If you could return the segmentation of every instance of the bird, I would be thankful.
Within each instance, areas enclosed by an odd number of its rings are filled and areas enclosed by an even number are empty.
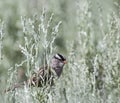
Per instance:
[[[39,68],[39,70],[33,73],[31,77],[25,82],[27,83],[22,82],[22,83],[15,84],[12,88],[8,88],[8,89],[4,91],[6,92],[12,90],[12,91],[16,89],[17,88],[21,87],[22,85],[27,84],[29,86],[33,86],[40,87],[48,85],[52,86],[54,85],[54,81],[55,79],[60,77],[62,73],[63,69],[64,66],[67,62],[66,58],[61,54],[59,53],[55,53],[57,54],[53,55],[53,57],[52,57],[49,65],[45,65]]]

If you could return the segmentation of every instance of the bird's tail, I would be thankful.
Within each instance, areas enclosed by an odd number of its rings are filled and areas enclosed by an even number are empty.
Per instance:
[[[13,91],[17,88],[19,88],[23,87],[25,83],[23,81],[22,83],[18,83],[13,85],[14,86],[7,88],[9,89],[4,90],[4,93],[11,91]]]

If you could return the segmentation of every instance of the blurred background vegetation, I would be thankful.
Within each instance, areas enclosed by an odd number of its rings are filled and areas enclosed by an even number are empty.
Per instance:
[[[0,42],[2,46],[0,54],[1,55],[0,66],[0,78],[1,92],[2,88],[6,86],[7,79],[9,78],[8,74],[8,70],[16,64],[19,63],[25,59],[25,57],[21,51],[19,45],[24,45],[24,37],[25,35],[23,31],[22,18],[27,18],[27,19],[31,18],[34,22],[36,26],[35,29],[37,29],[40,22],[39,19],[42,14],[44,8],[46,12],[46,21],[49,19],[52,13],[54,14],[51,26],[52,27],[60,21],[63,21],[59,28],[59,34],[55,40],[55,47],[58,49],[53,52],[58,52],[62,53],[67,56],[69,62],[67,67],[63,74],[63,78],[60,80],[65,82],[61,85],[65,88],[73,83],[73,87],[75,87],[71,93],[76,92],[76,95],[72,94],[67,96],[68,100],[66,100],[66,96],[62,102],[56,99],[55,103],[67,102],[69,103],[70,97],[76,98],[77,100],[71,99],[71,103],[89,103],[86,101],[82,100],[85,99],[82,95],[83,91],[77,94],[77,90],[79,87],[82,81],[76,82],[79,84],[77,85],[74,84],[74,79],[80,78],[85,79],[79,76],[81,74],[76,74],[77,70],[74,68],[87,68],[89,73],[85,75],[90,79],[88,84],[83,84],[85,91],[87,91],[85,86],[91,85],[91,91],[93,91],[96,89],[100,89],[100,94],[102,90],[103,84],[109,88],[104,87],[105,91],[110,91],[117,86],[119,86],[120,81],[118,76],[120,75],[112,73],[112,69],[115,67],[111,63],[116,60],[115,69],[114,73],[119,72],[120,66],[119,62],[120,58],[119,45],[120,38],[119,37],[120,28],[119,22],[120,24],[120,0],[62,0],[0,0],[0,29],[2,33],[3,37]],[[91,75],[94,75],[96,69],[94,68],[96,65],[100,68],[97,73],[99,74],[95,78],[96,83],[89,82],[93,79]],[[112,79],[111,85],[105,78],[106,83],[100,78],[106,77],[104,73],[108,73],[108,74]],[[111,98],[115,95],[120,96],[120,92],[115,91],[115,93]],[[120,101],[117,97],[116,102],[110,102],[113,103],[117,103]],[[87,72],[83,69],[82,70],[77,73],[79,73],[83,70],[83,72]],[[108,92],[104,95],[106,96],[111,92]],[[69,92],[70,86],[67,91],[69,95]],[[106,68],[110,68],[111,69],[107,71]],[[40,57],[43,51],[41,50]],[[115,89],[120,91],[120,88]],[[106,98],[110,100],[109,97],[104,97]],[[108,59],[113,61],[107,61]],[[86,63],[83,65],[83,61]],[[76,77],[71,77],[73,75]],[[92,100],[93,102],[98,103]],[[51,30],[49,30],[49,34]],[[106,102],[110,103],[109,101]],[[95,84],[95,89],[94,87]],[[81,102],[80,101],[81,98]]]
[[[53,1],[39,0],[26,0],[23,2],[24,1],[8,0],[3,0],[5,1],[0,1],[0,18],[3,23],[4,21],[4,29],[3,31],[5,34],[3,42],[3,47],[4,45],[3,51],[2,49],[4,58],[1,62],[4,62],[2,63],[1,64],[1,73],[8,68],[14,64],[19,62],[21,59],[22,55],[18,47],[18,44],[22,43],[24,34],[23,36],[21,21],[21,16],[32,17],[37,14],[39,16],[44,8],[46,9],[48,13],[54,13],[56,21],[62,21],[62,25],[60,33],[60,38],[57,38],[56,43],[60,50],[62,48],[63,51],[66,52],[65,45],[65,41],[70,40],[75,40],[75,38],[77,34],[76,27],[77,29],[76,20],[76,12],[77,6],[76,6],[79,1],[67,0],[56,1],[52,0]],[[93,2],[92,0],[90,1],[89,10],[92,14],[92,18],[89,20],[94,24],[93,27],[94,31],[96,35],[94,36],[100,38],[101,38],[101,31],[99,28],[99,21],[102,17],[104,27],[106,27],[107,23],[107,14],[113,10],[114,11],[119,12],[119,11],[118,7],[114,5],[114,2],[118,3],[119,6],[119,0],[117,1],[108,0],[104,1],[105,2],[94,0]],[[84,1],[81,0],[80,2],[81,9],[83,5],[85,5]],[[101,10],[101,14],[100,15],[99,10]],[[63,42],[60,41],[62,40]]]

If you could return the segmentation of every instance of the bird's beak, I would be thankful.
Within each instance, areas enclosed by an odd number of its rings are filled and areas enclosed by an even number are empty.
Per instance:
[[[67,64],[67,61],[65,59],[64,64]]]

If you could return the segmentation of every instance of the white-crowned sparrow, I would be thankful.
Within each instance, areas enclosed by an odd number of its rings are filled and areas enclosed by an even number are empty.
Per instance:
[[[51,60],[50,65],[50,66],[47,65],[40,68],[37,72],[33,73],[32,77],[31,78],[27,80],[26,84],[30,86],[35,86],[40,87],[48,84],[49,85],[51,86],[54,85],[54,78],[57,77],[59,78],[62,72],[63,68],[63,67],[67,62],[66,63],[66,58],[62,55],[58,53],[54,55]],[[14,89],[22,86],[23,85],[25,84],[23,83],[18,83],[20,84],[16,84],[11,88],[7,89],[6,91],[14,90]]]
[[[64,64],[66,64],[66,58],[60,54],[58,53],[54,55],[51,60],[50,65],[51,66],[47,66],[47,65],[42,67],[37,71],[39,72],[34,73],[30,79],[28,80],[28,84],[31,85],[38,86],[39,87],[47,84],[52,85],[54,84],[54,80],[52,80],[56,77],[58,77],[59,78],[62,72]]]

